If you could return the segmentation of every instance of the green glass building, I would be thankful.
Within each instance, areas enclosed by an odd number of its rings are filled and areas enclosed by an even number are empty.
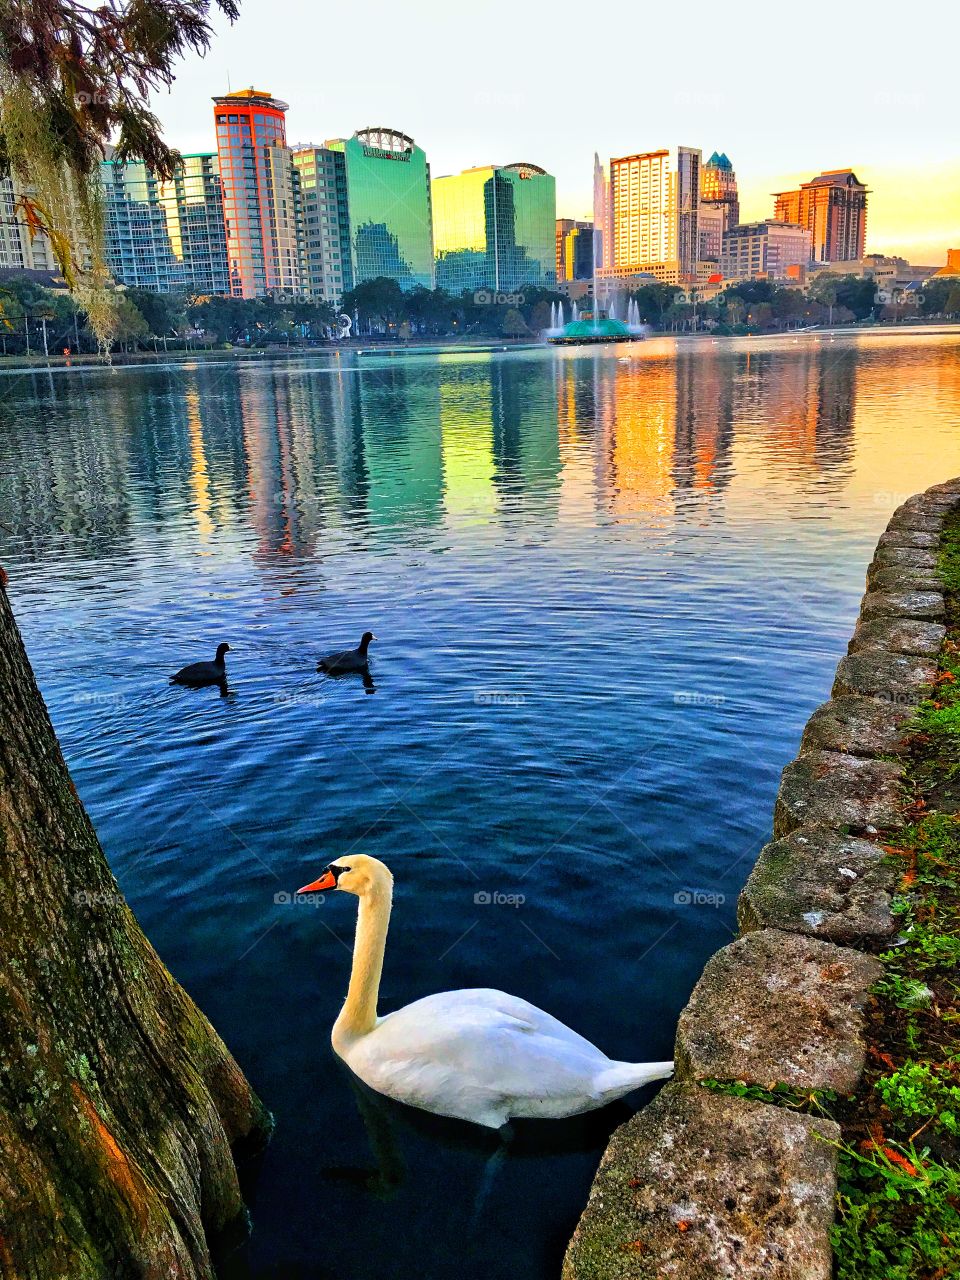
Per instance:
[[[343,142],[329,142],[328,146],[343,149],[350,228],[352,273],[354,285],[380,277],[395,279],[405,291],[417,287],[434,288],[434,262],[430,175],[425,154],[409,136],[388,127],[378,126],[361,130]]]
[[[437,286],[457,295],[464,290],[514,293],[528,285],[556,288],[556,179],[537,166],[519,163],[506,166],[486,166],[435,179],[432,184]]]

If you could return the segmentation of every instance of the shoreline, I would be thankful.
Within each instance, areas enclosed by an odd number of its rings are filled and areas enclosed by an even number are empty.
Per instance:
[[[219,347],[192,350],[144,351],[133,353],[114,353],[109,359],[94,353],[75,355],[0,355],[0,372],[7,370],[43,371],[50,369],[131,367],[199,362],[296,362],[324,356],[345,354],[366,357],[382,354],[403,354],[494,353],[512,351],[552,349],[558,345],[568,351],[576,345],[504,338],[467,339],[462,337],[450,337],[421,342],[377,341],[337,343],[309,347],[269,348]],[[719,335],[707,331],[695,333],[648,332],[645,341],[659,341],[728,343],[750,341],[791,340],[797,341],[863,334],[892,336],[914,334],[926,336],[951,333],[960,328],[960,320],[919,324],[887,323],[812,328],[734,335]]]

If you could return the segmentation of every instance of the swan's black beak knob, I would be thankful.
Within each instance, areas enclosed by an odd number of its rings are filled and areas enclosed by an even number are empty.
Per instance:
[[[297,894],[326,891],[335,889],[337,885],[337,879],[332,871],[326,870],[321,877],[297,890]]]

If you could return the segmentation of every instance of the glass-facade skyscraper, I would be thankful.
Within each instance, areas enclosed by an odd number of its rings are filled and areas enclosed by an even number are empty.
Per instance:
[[[486,166],[435,179],[432,185],[437,286],[457,295],[467,291],[518,292],[525,284],[554,289],[556,285],[556,180],[542,169],[529,163],[505,166]]]
[[[286,103],[251,88],[214,98],[218,156],[224,196],[224,207],[231,294],[243,297],[303,295],[299,181],[285,137]]]
[[[228,294],[229,289],[222,191],[216,157],[211,152],[183,156],[171,180],[161,180],[140,161],[101,161],[100,174],[104,195],[106,264],[119,284],[159,292],[180,292],[192,294]]]
[[[434,287],[433,233],[429,168],[424,151],[408,136],[392,128],[378,126],[361,130],[344,142],[330,142],[329,147],[343,150],[350,228],[352,270],[354,285],[380,277],[395,279],[405,291],[419,286],[430,289]]]
[[[142,161],[129,161],[122,164],[113,160],[103,160],[100,165],[100,176],[104,199],[105,261],[114,279],[125,286],[159,292],[170,292],[176,288],[176,264],[167,227],[166,215],[159,196],[159,184],[155,176]]]
[[[343,294],[353,288],[350,229],[346,182],[345,156],[341,146],[295,146],[292,150],[293,162],[299,176],[302,206],[304,284],[307,295],[313,300],[337,303]]]
[[[561,218],[556,220],[556,268],[558,281],[587,280],[592,279],[594,266],[594,246],[595,234],[593,222]]]
[[[174,287],[190,293],[223,295],[230,293],[222,187],[217,158],[214,153],[196,153],[183,156],[172,178],[158,183],[158,200],[165,213],[166,230],[174,262],[173,273]]]

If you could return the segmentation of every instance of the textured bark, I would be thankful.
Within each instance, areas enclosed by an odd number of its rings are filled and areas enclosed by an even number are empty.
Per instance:
[[[167,970],[139,928],[111,873],[96,835],[73,786],[3,588],[0,584],[0,1164],[0,1275],[5,1280],[194,1280],[213,1276],[209,1242],[244,1213],[231,1146],[240,1139],[265,1137],[270,1119],[211,1025]]]

